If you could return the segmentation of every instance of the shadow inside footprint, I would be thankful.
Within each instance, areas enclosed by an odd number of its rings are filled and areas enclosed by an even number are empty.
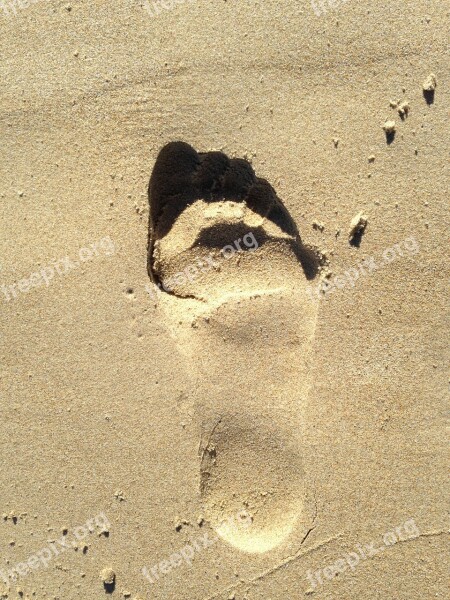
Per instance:
[[[270,184],[264,179],[256,177],[252,167],[246,160],[237,158],[231,159],[221,152],[198,153],[187,143],[178,141],[169,143],[163,147],[158,155],[150,180],[148,190],[150,209],[149,213],[148,272],[153,282],[161,282],[162,276],[154,254],[155,243],[166,236],[182,213],[198,200],[208,203],[215,203],[229,200],[235,203],[243,203],[256,214],[276,225],[281,231],[291,238],[291,247],[309,280],[318,275],[319,259],[316,253],[302,244],[296,224]],[[212,246],[211,241],[207,241],[208,233],[204,231],[196,242],[200,245],[206,242],[206,246]],[[228,235],[226,227],[221,237]]]

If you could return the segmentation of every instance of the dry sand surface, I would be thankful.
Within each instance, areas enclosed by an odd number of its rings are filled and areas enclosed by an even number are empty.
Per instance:
[[[448,455],[444,419],[448,389],[448,120],[448,4],[439,1],[231,0],[76,2],[3,0],[0,4],[1,99],[0,238],[1,368],[0,599],[258,600],[347,599],[429,600],[446,598]]]

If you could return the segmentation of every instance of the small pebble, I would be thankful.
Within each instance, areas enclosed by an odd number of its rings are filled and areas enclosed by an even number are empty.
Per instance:
[[[323,223],[316,221],[315,220],[312,224],[313,229],[317,230],[321,232],[323,232],[323,231],[325,227]]]
[[[423,83],[423,91],[427,92],[431,92],[434,91],[437,86],[437,82],[436,77],[434,74],[430,74],[425,80]]]
[[[350,224],[350,228],[348,234],[348,239],[351,244],[356,244],[361,238],[368,224],[368,218],[361,213],[358,213],[352,220]]]
[[[100,576],[104,584],[109,585],[110,585],[114,584],[116,576],[114,571],[110,568],[106,568],[101,571]]]
[[[407,116],[410,110],[410,106],[408,102],[407,101],[403,101],[398,107],[398,111],[399,115],[403,118],[403,117]]]
[[[387,120],[383,126],[383,130],[384,130],[386,134],[391,135],[396,132],[396,126],[395,121],[391,120]]]

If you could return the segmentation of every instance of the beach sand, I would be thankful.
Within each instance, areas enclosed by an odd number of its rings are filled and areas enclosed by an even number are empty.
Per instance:
[[[1,135],[0,236],[1,371],[0,586],[1,598],[175,600],[425,599],[446,597],[447,463],[444,414],[448,391],[448,104],[447,8],[442,2],[387,3],[232,0],[152,3],[43,1],[0,6]],[[192,154],[178,156],[155,181],[150,198],[160,229],[149,236],[149,181],[161,149],[177,140],[190,145]],[[242,189],[226,182],[224,172],[235,174],[228,161],[253,173],[256,179]],[[161,219],[158,201],[178,208]],[[256,180],[268,182],[261,193],[249,193]]]

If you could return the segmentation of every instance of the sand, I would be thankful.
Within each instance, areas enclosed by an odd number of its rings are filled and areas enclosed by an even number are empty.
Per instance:
[[[392,3],[243,1],[139,3],[62,2],[44,1],[0,6],[1,133],[0,241],[1,367],[0,591],[4,598],[54,599],[109,598],[194,600],[401,599],[445,598],[448,476],[444,413],[448,393],[447,208],[448,186],[448,8],[441,2]],[[299,232],[299,239],[244,198],[196,198],[159,234],[157,275],[164,281],[178,275],[168,292],[153,284],[148,273],[149,180],[161,148],[174,141],[185,142],[202,155],[213,151],[249,163],[256,177],[267,181]],[[299,262],[299,254],[317,259],[312,273]],[[183,179],[177,199],[182,205],[189,193]],[[199,278],[193,268],[202,257],[206,268]],[[173,166],[165,180],[181,173]]]

